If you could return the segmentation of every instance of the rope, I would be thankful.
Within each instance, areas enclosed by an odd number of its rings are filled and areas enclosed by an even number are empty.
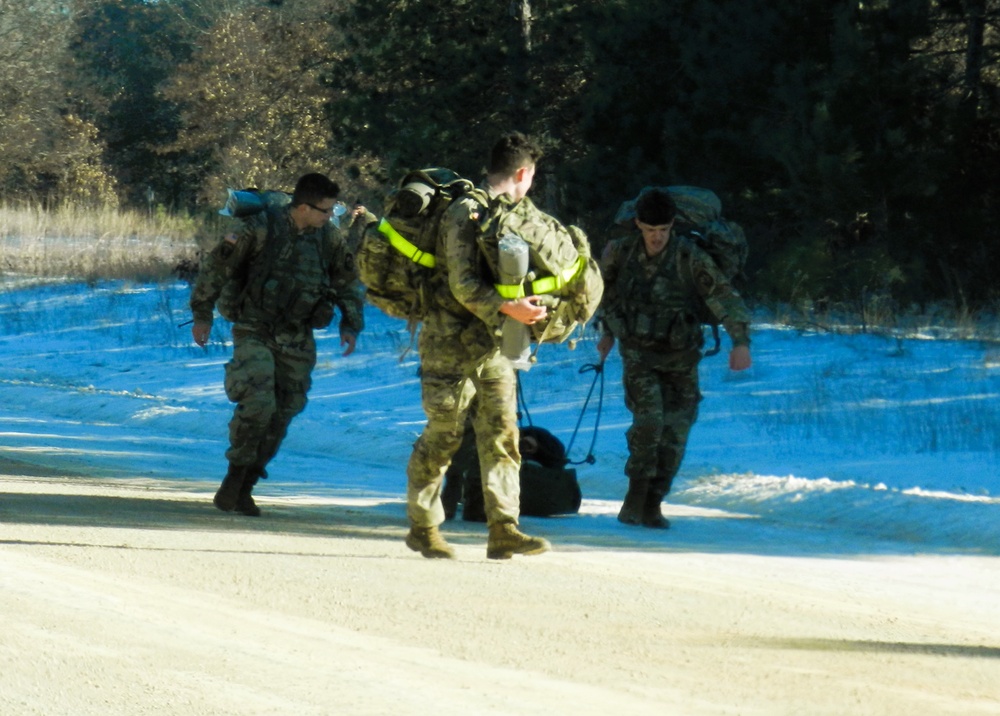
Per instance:
[[[578,372],[582,374],[592,371],[596,374],[591,385],[565,452],[568,457],[575,441],[595,388],[600,379],[600,388],[595,419],[594,430],[588,452],[584,459],[577,461],[567,460],[567,465],[593,464],[597,461],[593,452],[599,431],[600,417],[603,405],[604,381],[603,368],[605,364],[601,363],[587,364],[581,367]],[[519,425],[522,428],[522,416],[526,418],[528,427],[534,426],[524,398],[523,387],[520,377],[520,371],[515,371],[516,379],[516,392],[518,408],[517,417]]]
[[[593,452],[597,439],[600,421],[600,417],[603,405],[604,380],[603,368],[605,364],[601,363],[587,364],[578,369],[580,374],[593,371],[595,376],[566,450],[567,457],[572,448],[595,387],[600,379],[600,389],[595,419],[594,430],[587,455],[583,460],[577,461],[570,460],[567,464],[574,465],[585,464],[593,464],[597,461]]]
[[[524,399],[523,386],[520,377],[521,371],[515,371],[516,385],[516,395],[518,408],[517,413],[517,418],[519,426],[521,425],[522,417],[522,413],[527,419],[527,425],[532,426],[533,425],[531,417]]]

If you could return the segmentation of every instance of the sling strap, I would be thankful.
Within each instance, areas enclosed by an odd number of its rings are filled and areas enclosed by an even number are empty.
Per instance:
[[[586,268],[586,257],[580,256],[575,262],[555,275],[542,277],[530,282],[531,295],[535,295],[553,293],[563,288],[573,281]],[[503,299],[514,300],[527,296],[523,282],[522,284],[495,284],[496,290]]]
[[[434,268],[436,264],[436,256],[420,249],[397,231],[391,225],[385,218],[382,218],[378,225],[377,230],[384,235],[395,249],[415,263],[428,268]]]

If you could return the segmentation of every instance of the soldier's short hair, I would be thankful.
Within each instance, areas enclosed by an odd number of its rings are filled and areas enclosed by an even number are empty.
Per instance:
[[[653,189],[643,193],[636,202],[635,209],[636,217],[640,222],[653,226],[660,226],[668,224],[673,221],[677,213],[677,207],[669,193],[658,189]]]
[[[513,131],[502,135],[492,147],[488,167],[488,173],[508,176],[512,175],[522,167],[537,164],[543,155],[541,148],[536,142],[521,132]]]
[[[330,179],[325,175],[318,173],[309,173],[300,177],[296,184],[292,198],[292,205],[296,206],[307,203],[314,204],[327,199],[336,199],[339,195],[340,189],[338,184]]]

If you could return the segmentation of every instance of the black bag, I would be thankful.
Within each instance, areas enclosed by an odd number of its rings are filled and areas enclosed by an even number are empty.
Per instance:
[[[521,493],[520,498],[520,511],[522,515],[542,517],[565,514],[578,514],[582,499],[582,494],[578,483],[575,469],[563,467],[548,467],[526,459],[522,464],[520,474]]]
[[[520,429],[520,447],[522,454],[520,477],[520,511],[522,515],[542,517],[578,513],[582,500],[582,495],[575,469],[567,468],[568,459],[562,442],[548,430],[534,426],[528,426]],[[450,519],[456,515],[458,502],[462,502],[462,519],[466,521],[486,522],[481,478],[473,430],[467,428],[463,441],[449,468],[442,494],[446,517]]]

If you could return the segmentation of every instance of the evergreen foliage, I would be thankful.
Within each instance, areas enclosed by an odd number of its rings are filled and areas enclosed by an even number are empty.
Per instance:
[[[971,310],[1000,300],[993,278],[1000,257],[1000,4],[992,0],[672,0],[515,0],[511,2],[412,0],[319,0],[313,3],[252,0],[0,0],[0,187],[9,199],[205,208],[218,203],[226,186],[287,187],[303,170],[330,172],[376,211],[380,192],[409,168],[444,164],[473,179],[480,177],[490,141],[503,130],[520,129],[541,138],[547,151],[534,192],[536,201],[565,220],[585,226],[598,250],[607,237],[615,207],[644,185],[691,184],[710,187],[722,197],[726,214],[745,226],[751,245],[749,294],[773,299],[863,303],[873,296],[906,304],[944,299]]]

